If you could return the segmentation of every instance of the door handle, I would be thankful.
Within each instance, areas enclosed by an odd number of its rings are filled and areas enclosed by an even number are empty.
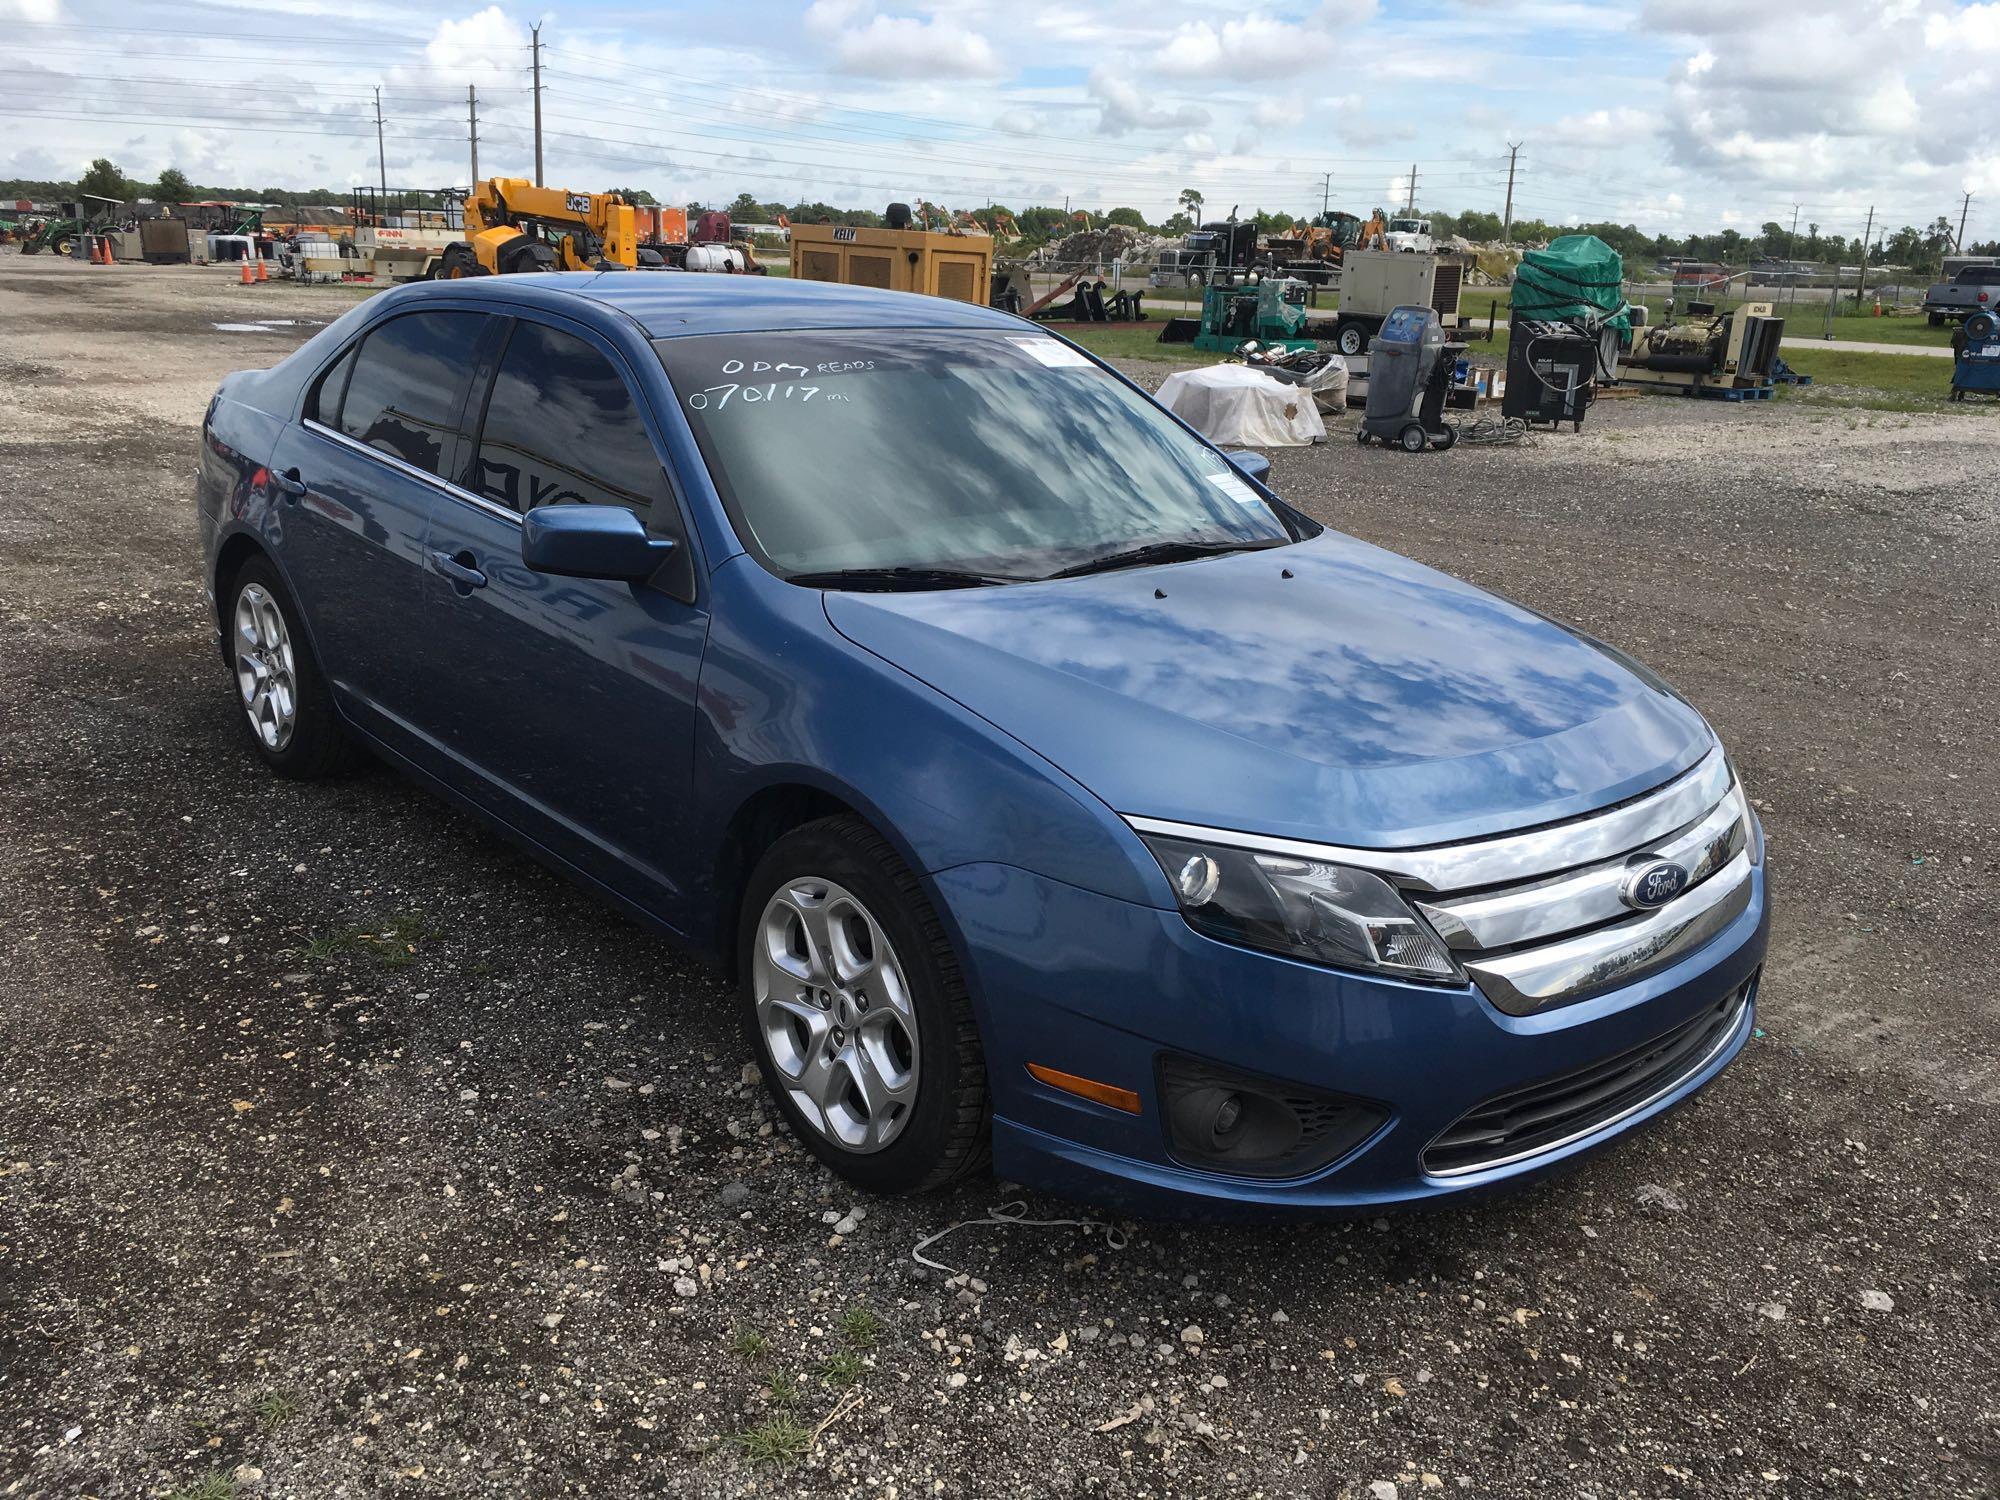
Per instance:
[[[309,486],[303,479],[298,469],[295,467],[285,471],[273,471],[271,475],[272,483],[290,500],[295,502],[307,493]]]
[[[435,550],[428,552],[431,569],[450,581],[459,592],[466,593],[473,589],[487,586],[487,575],[476,566],[476,557],[468,550],[462,550],[455,554]]]

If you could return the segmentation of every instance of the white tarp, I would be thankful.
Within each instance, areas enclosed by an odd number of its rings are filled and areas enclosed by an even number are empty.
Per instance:
[[[1174,373],[1161,386],[1157,399],[1211,441],[1222,446],[1261,448],[1306,445],[1325,438],[1326,429],[1312,393],[1243,365],[1225,364]]]

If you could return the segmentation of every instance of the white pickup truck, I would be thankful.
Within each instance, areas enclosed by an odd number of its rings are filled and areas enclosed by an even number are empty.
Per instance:
[[[1431,254],[1436,249],[1429,219],[1399,216],[1391,220],[1384,235],[1384,245],[1390,251]]]

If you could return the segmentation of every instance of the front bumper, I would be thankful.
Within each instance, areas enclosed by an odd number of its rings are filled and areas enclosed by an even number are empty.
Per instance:
[[[932,877],[961,945],[981,1022],[994,1101],[994,1163],[998,1175],[1137,1215],[1217,1218],[1305,1212],[1359,1212],[1478,1193],[1531,1180],[1654,1118],[1704,1086],[1737,1055],[1754,1026],[1754,999],[1746,999],[1740,1021],[1668,1086],[1578,1135],[1488,1168],[1434,1176],[1423,1164],[1426,1147],[1470,1110],[1496,1097],[1636,1050],[1713,1009],[1734,991],[1753,988],[1769,936],[1764,870],[1754,869],[1749,904],[1722,931],[1680,961],[1622,988],[1533,1016],[1504,1015],[1473,988],[1442,988],[1337,972],[1216,941],[1196,933],[1177,912],[1121,902],[1009,867],[986,864],[951,869]],[[1305,1176],[1275,1181],[1190,1168],[1172,1155],[1162,1121],[1158,1061],[1166,1053],[1384,1104],[1390,1117],[1369,1139],[1330,1166]],[[1028,1074],[1030,1063],[1133,1090],[1142,1103],[1136,1116],[1056,1090]]]

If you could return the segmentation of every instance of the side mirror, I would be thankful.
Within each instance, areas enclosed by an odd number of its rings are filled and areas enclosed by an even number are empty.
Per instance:
[[[524,564],[536,572],[561,576],[636,581],[650,578],[676,547],[673,541],[651,536],[638,516],[624,507],[611,505],[563,504],[533,508],[523,518],[521,553]]]
[[[1260,485],[1268,486],[1271,463],[1269,457],[1258,452],[1232,451],[1225,455],[1236,470],[1245,477]]]

